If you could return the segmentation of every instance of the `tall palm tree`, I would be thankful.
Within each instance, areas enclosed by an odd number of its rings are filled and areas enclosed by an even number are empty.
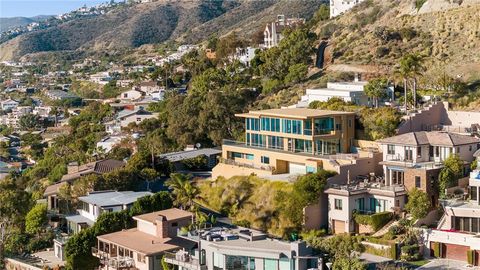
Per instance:
[[[174,205],[179,207],[182,209],[186,209],[191,211],[195,210],[196,206],[195,200],[201,199],[200,192],[197,186],[193,185],[188,176],[184,174],[176,173],[170,174],[170,179],[164,183],[172,190]]]
[[[424,57],[418,54],[408,54],[403,57],[400,61],[400,71],[407,76],[404,78],[409,78],[413,80],[412,92],[413,98],[414,108],[416,108],[417,104],[416,93],[417,95],[417,83],[418,77],[422,75],[425,70],[424,61]]]

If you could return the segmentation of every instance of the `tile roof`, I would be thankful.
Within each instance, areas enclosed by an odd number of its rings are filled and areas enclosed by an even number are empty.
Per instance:
[[[66,181],[73,180],[79,178],[84,175],[95,173],[101,174],[110,172],[122,167],[126,164],[123,161],[111,159],[104,160],[96,161],[85,164],[78,167],[78,171],[67,174],[62,177],[61,181]]]
[[[377,141],[382,144],[391,144],[410,145],[414,146],[421,145],[448,146],[455,146],[469,144],[473,144],[480,143],[480,139],[470,136],[440,131],[431,131],[429,132],[423,131],[419,132],[412,132],[399,135],[379,140]]]
[[[120,231],[109,234],[103,235],[96,237],[101,241],[114,243],[122,247],[141,253],[145,255],[153,255],[164,252],[184,247],[186,248],[190,248],[194,247],[196,243],[193,241],[177,237],[169,238],[162,238],[151,235],[140,231],[136,228],[133,229]]]

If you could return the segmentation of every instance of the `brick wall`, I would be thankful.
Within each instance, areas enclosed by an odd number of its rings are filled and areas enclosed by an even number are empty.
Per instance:
[[[433,205],[437,205],[438,201],[438,176],[441,169],[433,169],[429,170],[421,169],[406,169],[404,175],[404,183],[407,190],[410,190],[416,187],[415,179],[418,175],[420,178],[420,185],[419,189],[425,192],[429,195],[430,200]],[[433,185],[431,184],[433,179]]]

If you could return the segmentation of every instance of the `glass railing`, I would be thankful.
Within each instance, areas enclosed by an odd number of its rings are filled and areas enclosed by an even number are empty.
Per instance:
[[[316,136],[317,135],[325,135],[330,134],[335,130],[333,129],[316,129],[314,131]]]
[[[310,129],[304,129],[304,133],[303,134],[307,136],[311,136],[312,134],[312,130]]]

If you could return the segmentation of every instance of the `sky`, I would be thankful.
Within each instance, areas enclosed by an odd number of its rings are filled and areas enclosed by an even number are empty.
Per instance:
[[[31,17],[39,15],[56,15],[60,14],[65,13],[78,8],[84,5],[91,6],[101,3],[107,2],[107,0],[0,0],[0,17],[15,17],[19,16],[26,17]]]

